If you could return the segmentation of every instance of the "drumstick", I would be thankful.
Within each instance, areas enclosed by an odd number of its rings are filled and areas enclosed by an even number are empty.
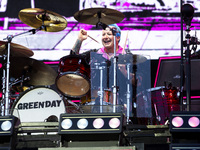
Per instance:
[[[129,30],[128,32],[127,30],[127,33],[124,46],[122,53],[123,54],[125,54],[125,48],[127,40]]]
[[[89,35],[87,35],[87,36],[96,42],[99,43],[98,41],[93,38]],[[80,32],[83,34],[85,34],[83,30]]]
[[[93,38],[89,35],[87,35],[87,36],[96,42],[99,43],[98,41]]]

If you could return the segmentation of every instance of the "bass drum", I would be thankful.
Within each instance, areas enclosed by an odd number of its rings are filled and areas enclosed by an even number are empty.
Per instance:
[[[60,60],[58,72],[59,74],[56,79],[56,85],[59,91],[64,95],[68,97],[75,98],[79,98],[84,96],[89,93],[90,87],[90,66],[86,63],[85,59],[80,56],[76,55],[70,55],[62,58]]]
[[[54,118],[54,121],[58,121],[61,113],[66,113],[66,109],[64,101],[63,101],[58,93],[48,87],[45,87],[41,86],[43,87],[37,87],[31,88],[27,90],[18,97],[14,103],[11,110],[11,114],[19,118],[21,122],[44,122],[51,118],[51,119]]]

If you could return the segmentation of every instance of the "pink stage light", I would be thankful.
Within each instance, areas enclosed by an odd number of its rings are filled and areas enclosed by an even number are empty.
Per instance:
[[[174,117],[172,120],[172,125],[176,127],[181,127],[182,126],[184,122],[182,118],[180,117]]]
[[[190,126],[195,128],[195,127],[199,126],[200,122],[199,118],[195,117],[191,117],[188,121],[188,123]]]
[[[98,118],[94,120],[93,123],[94,128],[99,129],[103,127],[104,125],[104,120],[102,118]]]
[[[120,125],[120,120],[117,118],[112,118],[109,122],[109,126],[114,129],[119,127]]]

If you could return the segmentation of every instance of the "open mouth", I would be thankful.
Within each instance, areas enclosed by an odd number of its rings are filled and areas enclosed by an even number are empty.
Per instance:
[[[110,40],[102,41],[106,44],[109,44],[111,41],[112,40]]]

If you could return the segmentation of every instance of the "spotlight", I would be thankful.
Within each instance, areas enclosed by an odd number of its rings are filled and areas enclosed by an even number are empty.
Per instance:
[[[9,120],[4,121],[1,125],[1,129],[4,131],[7,131],[11,129],[12,125],[11,121]]]
[[[78,119],[77,126],[79,129],[85,129],[88,125],[88,120],[86,119],[80,119],[79,121]]]
[[[12,116],[0,116],[0,136],[8,135],[12,135],[14,126],[15,126],[16,121],[16,117]]]
[[[103,127],[104,125],[104,120],[102,118],[98,118],[94,120],[93,123],[94,128],[99,129]]]
[[[67,129],[71,128],[72,124],[72,121],[69,119],[64,119],[61,124],[61,125],[63,129]]]
[[[171,111],[170,118],[170,131],[173,132],[200,132],[200,112],[192,112],[184,111],[182,112],[176,111],[172,112]]]
[[[117,118],[112,118],[109,122],[109,126],[114,129],[118,128],[120,125],[120,120]]]

